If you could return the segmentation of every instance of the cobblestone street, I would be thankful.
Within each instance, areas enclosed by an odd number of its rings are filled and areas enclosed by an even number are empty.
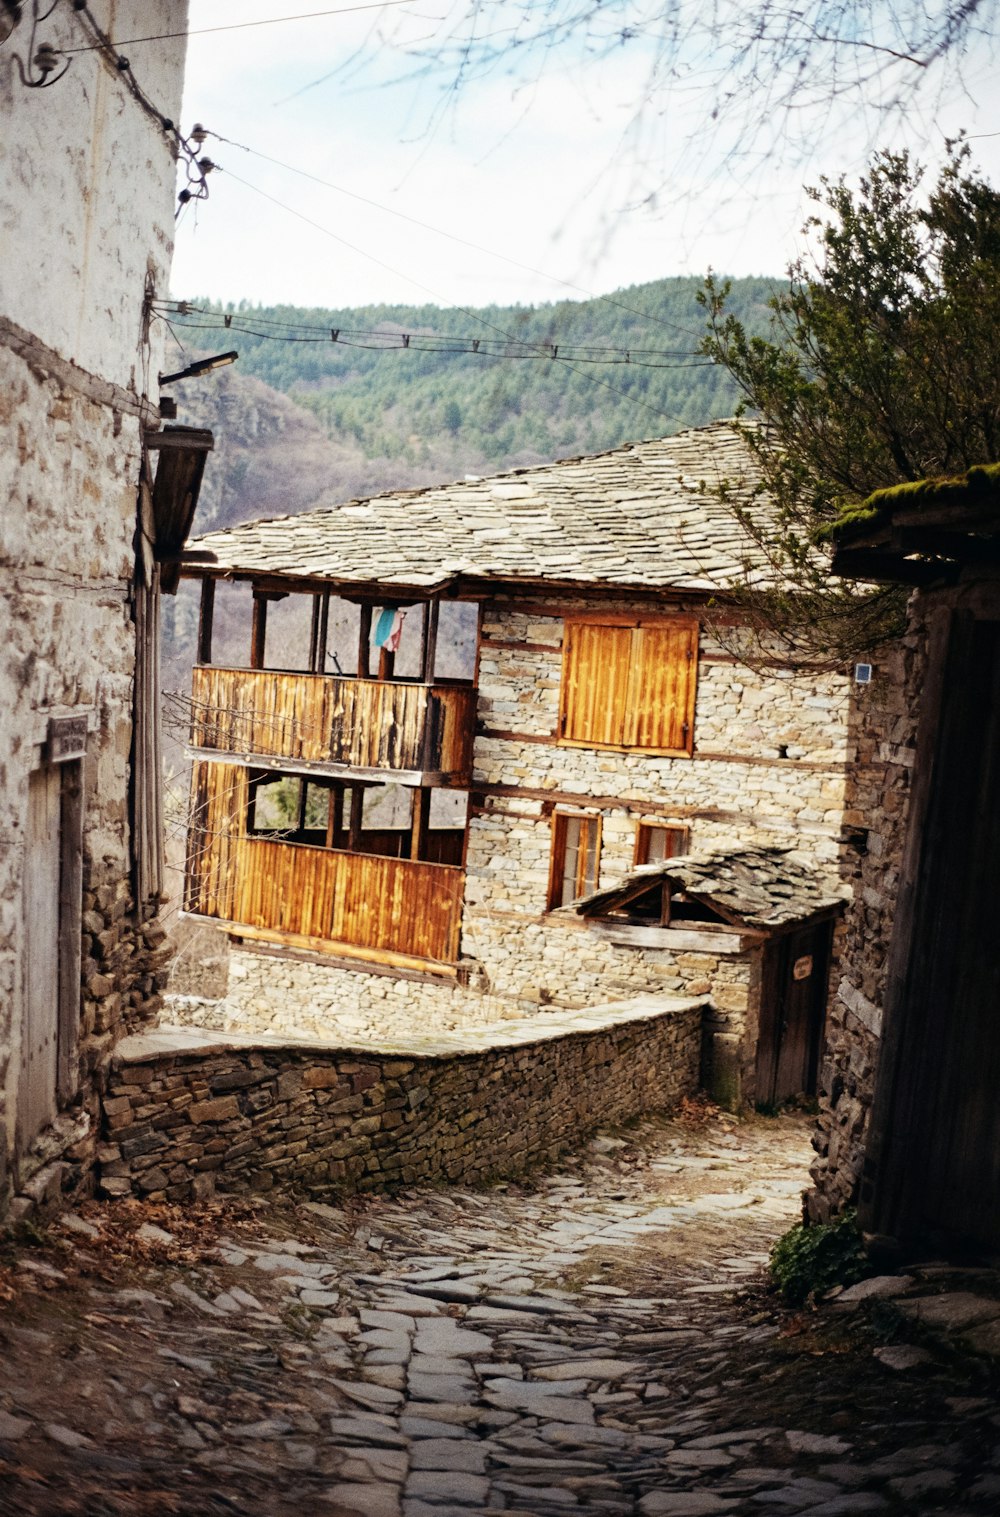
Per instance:
[[[978,1323],[985,1352],[1000,1316],[988,1279],[937,1275],[932,1267],[905,1280],[860,1289],[861,1300],[793,1314],[765,1290],[761,1274],[771,1242],[796,1220],[809,1151],[802,1119],[700,1120],[698,1114],[596,1139],[581,1156],[533,1182],[474,1191],[428,1190],[334,1206],[266,1198],[189,1210],[91,1205],[57,1223],[40,1243],[8,1254],[0,1279],[0,1512],[15,1514],[259,1514],[271,1517],[457,1517],[480,1511],[697,1517],[701,1514],[987,1514],[1000,1507],[1000,1422],[986,1357],[977,1358],[928,1335],[928,1324],[963,1330]]]

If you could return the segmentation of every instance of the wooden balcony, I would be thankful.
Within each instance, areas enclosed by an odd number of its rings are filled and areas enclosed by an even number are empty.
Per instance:
[[[470,779],[477,692],[472,686],[373,680],[301,673],[199,666],[193,671],[191,744],[197,749],[209,749],[229,755],[254,756],[381,774],[408,775],[417,784],[422,779],[445,778],[458,785]]]
[[[249,794],[246,768],[215,762],[195,764],[185,887],[185,908],[189,913],[217,920],[248,936],[329,953],[399,964],[412,960],[451,965],[457,960],[465,872],[457,866],[337,850],[247,835],[245,824]]]

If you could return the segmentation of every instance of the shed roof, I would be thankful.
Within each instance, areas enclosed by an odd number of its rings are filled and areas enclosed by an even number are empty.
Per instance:
[[[841,576],[918,585],[955,579],[964,564],[1000,563],[1000,463],[971,467],[965,474],[955,477],[929,478],[876,491],[859,506],[850,507],[826,533],[834,545],[833,572]]]
[[[711,490],[725,480],[736,502],[749,503],[759,478],[751,455],[732,422],[719,423],[593,455],[432,488],[391,492],[344,503],[324,501],[305,513],[259,521],[207,534],[195,540],[187,572],[261,574],[361,585],[377,584],[425,594],[456,580],[630,586],[712,592],[734,582],[749,562],[763,580],[767,565],[731,512]]]
[[[665,881],[672,892],[682,890],[688,898],[714,908],[728,921],[751,929],[770,930],[803,921],[841,905],[850,895],[849,887],[803,852],[783,847],[743,847],[690,852],[655,864],[639,866],[616,886],[595,893],[574,904],[576,912],[587,917],[603,915],[641,894],[644,888]]]

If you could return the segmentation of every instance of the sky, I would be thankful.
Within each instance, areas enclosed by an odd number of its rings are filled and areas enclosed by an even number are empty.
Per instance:
[[[601,56],[564,43],[518,71],[502,66],[455,89],[455,68],[446,57],[437,68],[422,69],[419,56],[465,7],[463,0],[410,0],[303,20],[291,17],[351,3],[346,0],[191,0],[189,49],[182,126],[187,133],[198,120],[213,133],[204,149],[217,164],[207,201],[186,208],[179,223],[171,293],[178,297],[336,307],[391,303],[466,307],[579,298],[667,276],[720,272],[780,276],[800,248],[806,205],[802,184],[860,171],[872,146],[911,145],[932,162],[941,155],[943,138],[962,129],[975,136],[976,161],[994,182],[1000,180],[1000,125],[995,61],[987,44],[974,45],[964,60],[962,82],[938,81],[895,128],[856,100],[810,102],[794,116],[791,136],[755,135],[774,103],[761,96],[713,124],[709,81],[719,77],[710,38],[682,53],[673,79],[648,90],[656,53],[646,37]],[[199,34],[202,29],[277,18],[281,23]],[[132,7],[138,16],[139,0],[121,0],[119,30]],[[130,51],[138,75],[141,49]]]

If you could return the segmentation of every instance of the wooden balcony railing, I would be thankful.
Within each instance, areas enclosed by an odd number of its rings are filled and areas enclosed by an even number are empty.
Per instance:
[[[367,680],[314,674],[199,666],[194,669],[192,692],[192,742],[195,747],[235,754],[253,754],[373,770],[445,773],[459,780],[470,775],[477,694],[473,687]]]
[[[459,867],[333,850],[245,835],[249,780],[244,767],[213,762],[194,765],[192,810],[185,887],[185,909],[192,913],[249,928],[273,938],[299,939],[335,953],[340,947],[369,952],[372,957],[396,955],[453,964],[458,956],[464,873]]]

